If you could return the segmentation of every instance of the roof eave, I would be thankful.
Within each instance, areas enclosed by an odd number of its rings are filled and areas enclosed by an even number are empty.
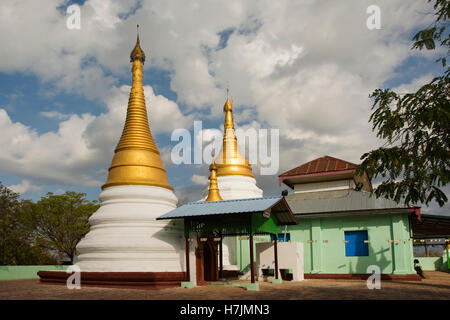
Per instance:
[[[356,172],[356,169],[347,169],[345,170],[331,171],[327,172],[323,172],[307,174],[294,175],[284,176],[280,175],[279,178],[279,184],[280,186],[282,182],[283,183],[287,185],[291,188],[293,189],[293,185],[296,184],[301,184],[301,182],[295,183],[294,183],[289,180],[298,179],[306,179],[318,177],[329,176],[335,176],[337,177],[341,175],[351,174]],[[304,182],[307,183],[311,183],[309,182]]]
[[[373,209],[354,210],[338,211],[319,212],[301,213],[296,213],[293,215],[297,218],[302,218],[325,217],[347,216],[360,215],[371,215],[384,214],[407,213],[412,213],[417,208],[411,208],[395,208]]]

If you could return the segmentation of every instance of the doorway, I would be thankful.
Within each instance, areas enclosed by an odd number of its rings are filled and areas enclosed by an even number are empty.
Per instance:
[[[203,285],[207,284],[207,281],[218,281],[219,277],[218,262],[218,244],[214,240],[214,236],[212,233],[203,234],[198,237],[198,246],[195,251],[196,255],[196,269],[197,285]]]

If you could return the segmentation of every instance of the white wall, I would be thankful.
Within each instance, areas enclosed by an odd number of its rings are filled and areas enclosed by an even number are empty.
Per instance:
[[[294,184],[294,193],[300,193],[317,192],[324,191],[343,190],[352,189],[356,186],[353,179],[346,179],[348,180],[327,181],[323,182],[319,182],[300,184]]]

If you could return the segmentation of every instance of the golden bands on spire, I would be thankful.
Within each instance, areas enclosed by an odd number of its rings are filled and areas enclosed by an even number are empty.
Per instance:
[[[232,112],[232,104],[227,95],[227,99],[224,106],[225,119],[224,128],[224,133],[222,149],[221,151],[215,160],[217,168],[217,176],[238,175],[254,177],[249,162],[239,151],[237,143],[237,139],[234,132],[234,124]]]
[[[109,171],[108,178],[102,189],[112,186],[123,185],[149,185],[162,187],[173,190],[168,182],[166,172],[162,163],[158,149],[152,137],[149,127],[143,87],[142,82],[142,66],[145,55],[140,47],[138,38],[136,46],[131,55],[133,64],[132,67],[132,85],[129,98],[126,120],[121,138],[116,148]],[[137,47],[141,51],[134,55]]]
[[[217,181],[216,176],[216,171],[217,169],[214,163],[214,161],[210,166],[210,178],[209,176],[210,183],[208,196],[205,201],[219,201],[223,200],[221,196],[220,195]]]

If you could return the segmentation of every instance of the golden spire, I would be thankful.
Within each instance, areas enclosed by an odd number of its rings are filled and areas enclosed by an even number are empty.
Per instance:
[[[221,196],[220,195],[217,181],[216,176],[216,172],[217,168],[214,162],[210,165],[209,169],[211,173],[209,178],[210,182],[209,191],[208,196],[205,201],[219,201],[223,200]]]
[[[229,90],[227,87],[227,99],[224,105],[223,111],[225,114],[225,118],[224,129],[233,129],[234,131],[234,125],[232,111],[232,105],[229,99]]]
[[[157,147],[152,137],[151,132],[149,127],[142,80],[142,66],[145,60],[145,55],[140,46],[138,34],[136,45],[130,55],[132,66],[132,85],[129,98],[126,120],[121,138],[116,148],[109,171],[108,178],[102,189],[112,186],[123,185],[148,185],[157,186],[173,190],[173,188],[169,185],[164,167]]]
[[[139,59],[144,65],[145,59],[145,54],[143,50],[142,50],[140,46],[139,33],[139,25],[137,25],[137,41],[135,46],[130,55],[130,62],[132,62],[136,59]]]
[[[217,176],[238,175],[254,177],[249,162],[239,151],[237,143],[237,139],[234,132],[234,124],[232,110],[232,104],[229,99],[229,91],[227,88],[227,98],[223,110],[225,114],[224,132],[222,149],[221,151],[215,160],[217,167]]]

